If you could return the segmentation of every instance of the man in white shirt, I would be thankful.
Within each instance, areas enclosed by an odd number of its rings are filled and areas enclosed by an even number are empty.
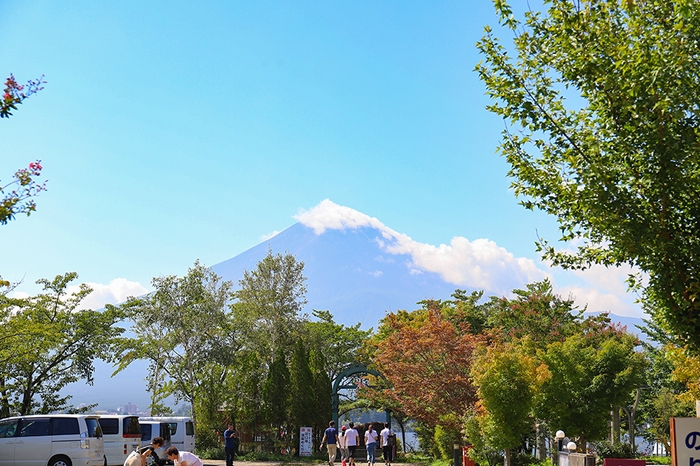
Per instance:
[[[350,421],[349,425],[349,429],[346,430],[346,444],[349,451],[349,460],[351,466],[355,466],[355,462],[354,457],[356,448],[359,444],[359,434],[355,428],[354,430],[354,423]]]
[[[393,450],[395,443],[392,445],[389,438],[395,439],[395,434],[391,430],[388,423],[384,423],[384,429],[380,433],[380,445],[383,451],[383,457],[385,462],[385,466],[391,466],[390,464],[393,459]]]
[[[174,462],[174,466],[203,466],[202,462],[197,456],[192,453],[188,452],[179,452],[177,448],[172,446],[166,450],[166,454],[169,459]]]

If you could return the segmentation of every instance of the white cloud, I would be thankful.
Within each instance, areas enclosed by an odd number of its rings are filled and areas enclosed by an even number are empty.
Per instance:
[[[130,296],[142,296],[150,291],[144,287],[140,283],[121,278],[116,278],[106,285],[97,283],[85,283],[94,290],[83,301],[80,306],[80,309],[98,309],[102,308],[107,304],[117,304],[123,302]],[[67,293],[72,293],[79,290],[79,286],[68,286]]]
[[[307,211],[303,211],[294,218],[306,226],[312,228],[317,235],[324,233],[328,229],[334,229],[339,230],[360,228],[369,226],[380,229],[387,229],[379,220],[351,208],[338,205],[326,198],[318,205]]]
[[[454,237],[449,245],[442,244],[438,246],[418,242],[387,227],[378,220],[348,207],[340,206],[327,199],[314,208],[300,213],[295,218],[304,225],[311,228],[318,236],[328,229],[344,230],[371,227],[380,231],[381,237],[376,238],[379,247],[386,253],[395,255],[404,254],[409,255],[410,259],[406,265],[411,273],[433,272],[439,274],[444,280],[457,286],[483,289],[500,294],[507,294],[513,289],[526,283],[546,278],[548,274],[537,267],[533,260],[526,258],[518,258],[489,239],[479,239],[471,241],[463,237]]]
[[[586,312],[609,312],[616,315],[637,317],[641,316],[639,308],[621,298],[621,295],[603,292],[599,289],[591,287],[567,286],[557,289],[557,292],[566,298],[572,298],[577,306],[582,310],[587,306]]]
[[[319,235],[330,229],[343,230],[367,227],[377,229],[379,233],[375,240],[383,254],[374,258],[377,263],[395,262],[392,256],[407,255],[409,260],[402,259],[410,274],[433,272],[439,274],[443,280],[459,287],[483,289],[489,294],[510,296],[513,289],[522,288],[527,284],[547,278],[551,280],[556,293],[565,298],[570,296],[581,309],[588,304],[588,311],[609,311],[617,315],[638,317],[643,315],[639,305],[634,302],[636,296],[627,291],[626,277],[637,270],[626,266],[614,268],[595,266],[583,271],[568,271],[558,268],[551,268],[549,264],[523,257],[517,257],[490,239],[471,240],[460,236],[453,237],[449,244],[432,245],[414,241],[408,236],[390,229],[377,219],[348,207],[338,205],[327,199],[312,208],[301,212],[296,219]]]
[[[369,274],[375,277],[379,277],[383,275],[383,272],[379,270],[375,270],[377,271],[370,272]]]

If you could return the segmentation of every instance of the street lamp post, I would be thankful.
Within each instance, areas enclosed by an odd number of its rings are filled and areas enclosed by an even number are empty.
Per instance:
[[[556,446],[556,450],[553,455],[553,462],[555,466],[559,464],[559,452],[562,451],[564,439],[566,438],[565,434],[562,430],[558,430],[555,434]]]

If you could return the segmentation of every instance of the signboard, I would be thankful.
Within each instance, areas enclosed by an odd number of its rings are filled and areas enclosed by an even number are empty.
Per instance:
[[[700,466],[700,418],[670,418],[671,436],[671,444],[672,466]]]
[[[313,430],[312,427],[300,427],[300,448],[299,452],[300,456],[312,456],[313,445],[313,441],[312,434]]]

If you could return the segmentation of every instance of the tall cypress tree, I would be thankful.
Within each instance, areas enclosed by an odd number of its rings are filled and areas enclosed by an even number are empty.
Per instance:
[[[280,438],[280,429],[285,427],[288,419],[288,412],[290,393],[290,374],[287,365],[284,351],[282,347],[278,348],[268,373],[263,389],[263,399],[265,418],[267,423],[274,426],[276,434],[276,438]]]
[[[314,380],[309,361],[309,354],[305,347],[302,339],[298,339],[296,343],[290,366],[290,426],[293,430],[294,435],[298,437],[300,427],[307,426],[313,426],[315,406],[314,393]]]

